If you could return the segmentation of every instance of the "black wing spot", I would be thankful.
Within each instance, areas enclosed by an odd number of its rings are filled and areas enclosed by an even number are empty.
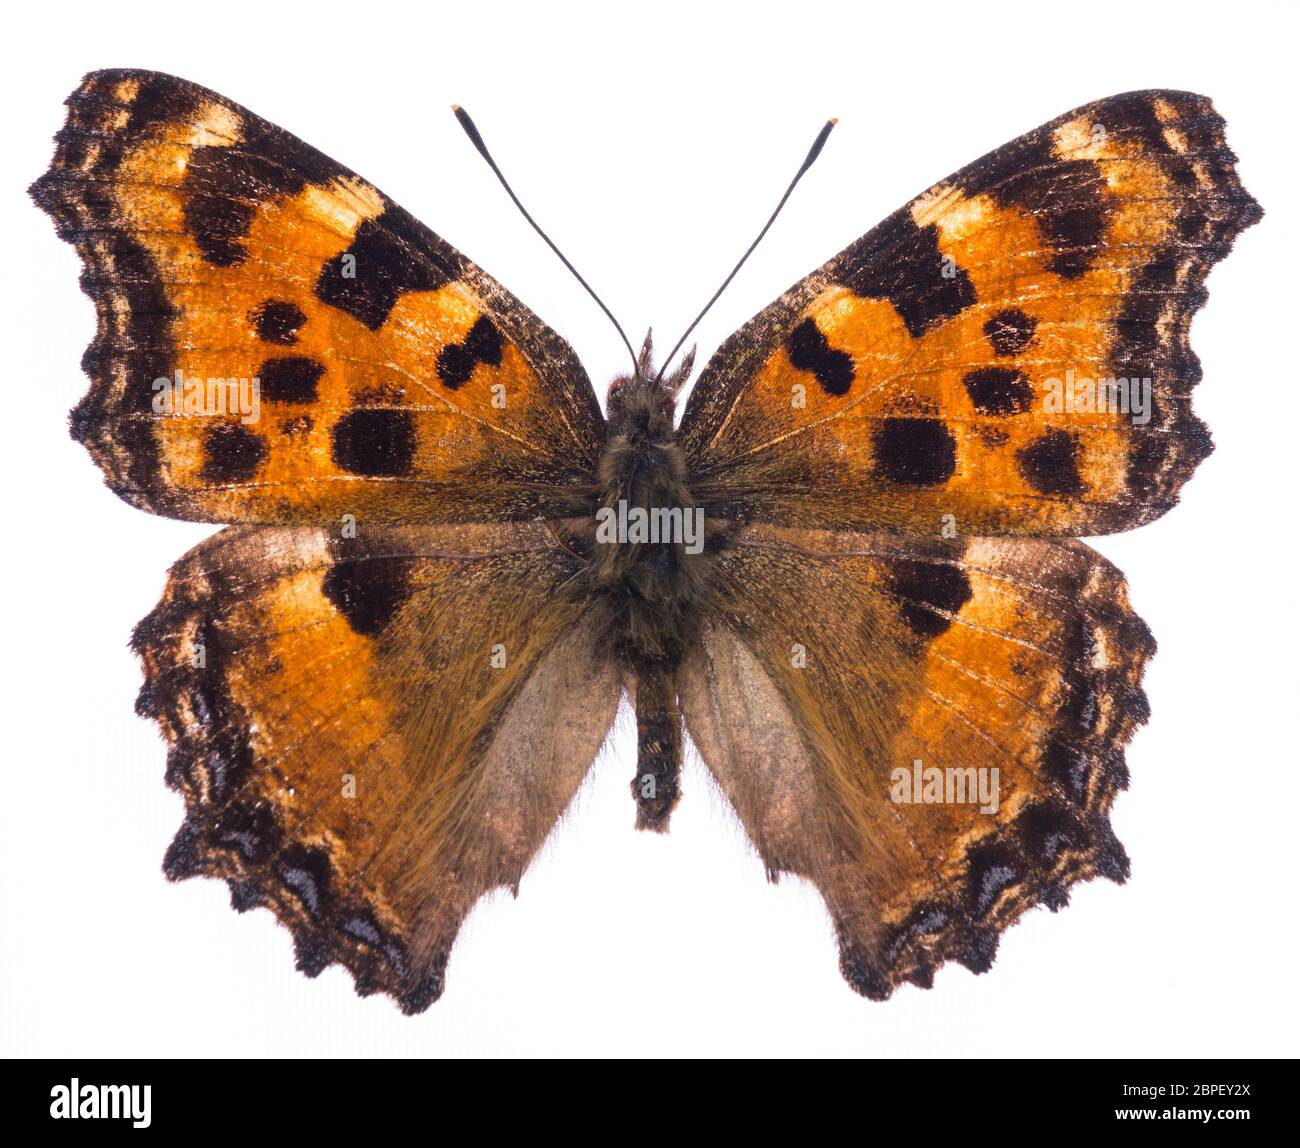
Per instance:
[[[941,420],[934,419],[893,418],[882,421],[876,432],[874,444],[875,465],[878,472],[890,481],[912,485],[936,485],[945,482],[954,474],[956,466],[956,441]]]
[[[497,329],[487,317],[480,317],[471,328],[463,342],[450,344],[443,347],[438,356],[437,371],[440,379],[450,389],[455,390],[471,378],[476,364],[480,362],[493,366],[499,366],[502,358],[502,341]]]
[[[913,338],[917,338],[936,325],[959,314],[977,301],[975,288],[965,270],[945,259],[939,247],[939,229],[933,224],[919,228],[906,207],[850,246],[840,261],[836,280],[859,296],[886,299],[894,306]]]
[[[1000,356],[1013,356],[1025,350],[1033,340],[1037,325],[1036,318],[1019,309],[1011,308],[997,312],[988,319],[983,326],[984,333],[989,340],[996,354]]]
[[[303,311],[293,303],[279,300],[266,300],[251,314],[250,319],[260,339],[265,342],[287,346],[295,344],[298,339],[298,331],[308,318]]]
[[[357,474],[372,476],[392,476],[406,473],[413,459],[416,445],[416,434],[410,414],[406,411],[389,409],[361,409],[349,412],[334,426],[332,453],[335,462],[341,469]]]
[[[892,588],[901,600],[900,610],[908,626],[919,636],[932,639],[942,634],[952,625],[952,619],[972,597],[972,590],[968,575],[959,567],[945,563],[906,560],[895,563],[891,573]]]
[[[267,448],[263,438],[242,424],[233,422],[219,422],[208,429],[203,440],[204,459],[200,474],[205,482],[224,483],[243,481],[252,477],[266,457]]]
[[[271,401],[303,403],[316,401],[317,396],[317,383],[326,370],[322,364],[311,358],[298,356],[267,359],[259,368],[258,377],[261,397]]]
[[[476,360],[463,344],[447,344],[439,353],[437,364],[437,372],[441,381],[450,389],[455,390],[469,380],[472,375]]]
[[[502,341],[499,331],[487,316],[482,316],[474,323],[465,340],[465,346],[475,360],[493,366],[499,366],[502,358]]]
[[[1026,412],[1032,403],[1033,393],[1028,379],[1016,370],[999,367],[984,367],[967,372],[962,379],[973,404],[980,413],[1002,416]]]
[[[841,350],[831,348],[826,338],[812,318],[807,318],[792,332],[787,341],[787,349],[792,365],[798,369],[812,372],[820,385],[829,395],[842,396],[850,390],[855,374],[853,360],[849,354]]]
[[[1039,437],[1017,452],[1018,467],[1026,482],[1037,491],[1044,494],[1077,495],[1085,489],[1078,468],[1080,445],[1076,437],[1062,430],[1054,430]]]
[[[410,593],[409,562],[398,558],[374,558],[360,560],[340,560],[329,569],[322,580],[322,593],[346,620],[353,631],[366,637],[375,637],[386,627]]]
[[[419,226],[401,211],[390,206],[377,218],[366,220],[359,226],[348,249],[323,264],[314,289],[315,295],[323,302],[347,313],[375,331],[384,324],[402,293],[435,290],[457,277],[458,271],[441,268],[422,254],[427,246],[427,238],[419,233]]]

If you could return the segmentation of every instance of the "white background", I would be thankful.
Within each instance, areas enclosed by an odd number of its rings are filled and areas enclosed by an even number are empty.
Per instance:
[[[0,824],[0,1050],[9,1055],[594,1055],[1162,1056],[1295,1054],[1296,596],[1297,331],[1294,8],[1279,4],[839,4],[447,5],[261,3],[25,6],[9,11],[3,164],[5,374],[4,755]],[[339,967],[310,982],[293,970],[290,938],[264,910],[237,917],[220,882],[165,883],[158,867],[182,810],[162,781],[164,750],[156,729],[131,711],[140,676],[126,637],[159,596],[168,565],[213,528],[152,518],[114,499],[64,424],[86,384],[77,364],[94,328],[75,257],[22,191],[47,165],[63,99],[87,70],[111,65],[166,70],[219,90],[362,173],[499,278],[572,342],[601,392],[626,360],[607,323],[516,214],[448,112],[453,100],[470,109],[520,195],[637,338],[651,322],[668,346],[746,246],[827,115],[841,123],[769,238],[697,334],[703,356],[770,299],[923,188],[993,147],[1083,102],[1133,88],[1180,87],[1210,94],[1225,117],[1244,181],[1269,214],[1210,277],[1211,301],[1193,328],[1206,376],[1195,401],[1218,443],[1172,514],[1138,532],[1097,543],[1129,576],[1133,602],[1161,643],[1146,680],[1154,717],[1128,751],[1134,782],[1113,817],[1134,864],[1129,885],[1085,885],[1062,914],[1035,911],[1006,935],[990,975],[946,966],[930,993],[907,987],[883,1005],[857,998],[839,977],[833,934],[814,891],[792,880],[775,888],[696,761],[668,836],[634,834],[628,785],[636,752],[627,716],[574,807],[523,881],[521,895],[480,904],[453,953],[444,998],[419,1018],[403,1018],[385,997],[359,1000]]]

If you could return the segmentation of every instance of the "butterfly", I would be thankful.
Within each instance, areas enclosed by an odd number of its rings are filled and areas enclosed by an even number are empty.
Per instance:
[[[1060,909],[1078,882],[1130,872],[1107,812],[1128,779],[1123,747],[1149,714],[1140,679],[1155,643],[1129,605],[1121,572],[1075,537],[1132,529],[1165,513],[1212,444],[1189,399],[1201,371],[1187,339],[1208,270],[1263,213],[1239,182],[1221,121],[1205,97],[1177,91],[1128,92],[1070,111],[939,182],[787,291],[720,345],[676,412],[692,363],[655,370],[649,341],[602,406],[571,347],[496,281],[359,176],[221,95],[163,73],[95,71],[72,94],[52,165],[30,192],[80,254],[99,326],[82,364],[92,383],[69,422],[117,495],[152,514],[227,525],[174,565],[161,601],[133,632],[145,679],[137,705],[168,741],[166,777],[188,812],[163,862],[168,878],[224,878],[236,910],[267,907],[292,931],[299,970],[345,965],[361,994],[386,992],[409,1014],[439,998],[459,924],[486,891],[517,885],[604,744],[622,698],[635,706],[638,762],[631,787],[640,829],[668,828],[688,737],[734,809],[772,879],[795,873],[818,887],[838,935],[842,974],[855,991],[880,1001],[905,982],[927,988],[945,961],[987,971],[1003,931],[1035,904]]]

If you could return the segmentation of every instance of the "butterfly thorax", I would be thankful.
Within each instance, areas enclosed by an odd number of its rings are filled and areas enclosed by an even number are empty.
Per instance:
[[[600,491],[595,538],[589,572],[593,587],[605,598],[611,611],[612,634],[622,656],[631,663],[675,663],[681,652],[692,606],[701,591],[702,514],[689,490],[686,458],[673,425],[673,391],[664,385],[636,378],[616,380],[610,389],[607,437],[596,471]]]

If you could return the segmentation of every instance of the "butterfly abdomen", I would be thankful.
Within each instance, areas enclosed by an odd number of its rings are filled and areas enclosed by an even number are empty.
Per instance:
[[[680,795],[678,782],[682,753],[682,718],[678,706],[675,671],[665,666],[638,668],[635,701],[638,741],[637,773],[630,786],[637,805],[637,828],[661,831],[667,830],[670,815]]]
[[[601,491],[590,572],[593,590],[605,600],[611,612],[611,630],[622,659],[631,666],[676,665],[683,649],[692,608],[701,593],[703,516],[688,487],[686,460],[671,421],[671,397],[663,388],[636,379],[611,392],[609,430],[596,473]]]

